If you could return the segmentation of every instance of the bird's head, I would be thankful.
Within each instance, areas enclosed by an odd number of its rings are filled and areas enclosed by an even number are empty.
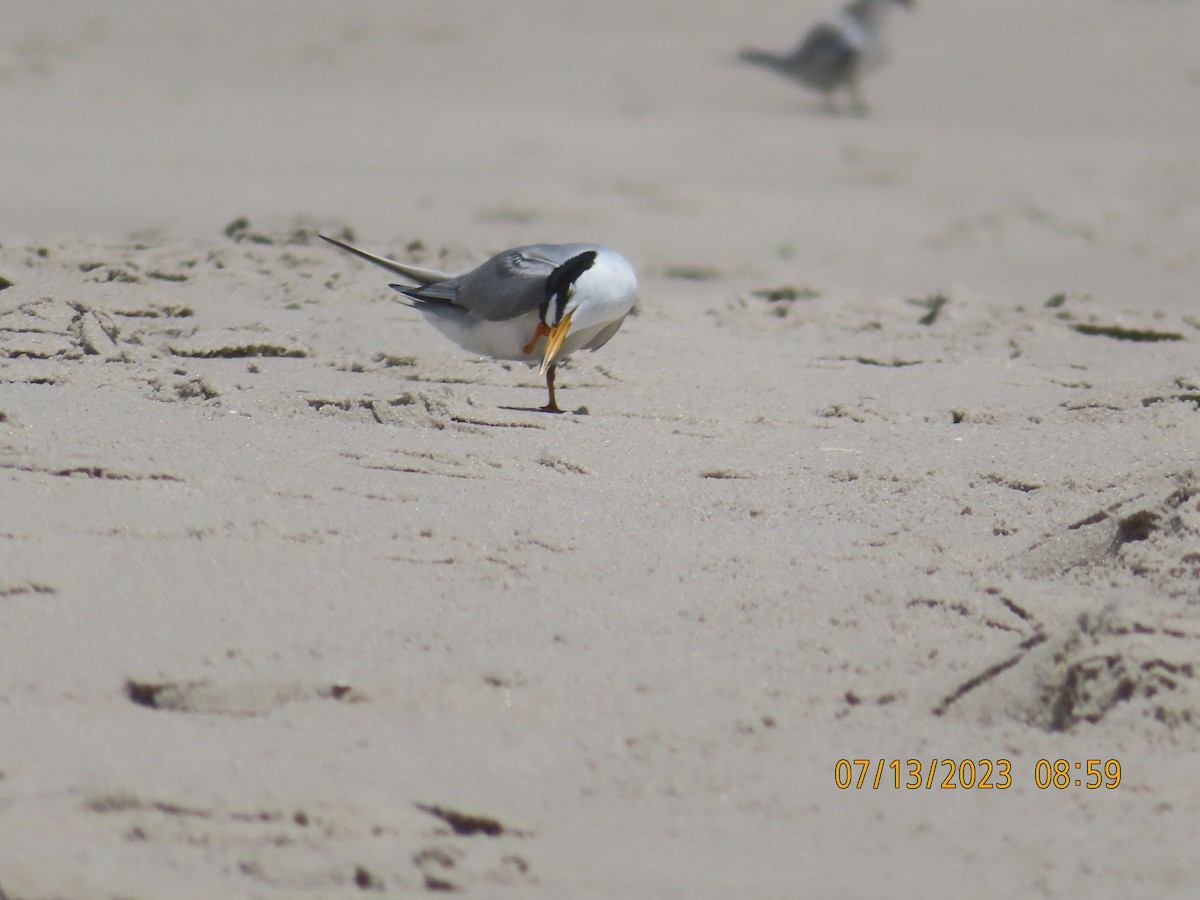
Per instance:
[[[546,298],[540,308],[541,323],[549,332],[540,372],[544,375],[559,360],[568,332],[588,330],[623,319],[635,302],[637,289],[636,277],[631,266],[617,254],[599,249],[590,249],[576,255],[555,269],[546,281]]]

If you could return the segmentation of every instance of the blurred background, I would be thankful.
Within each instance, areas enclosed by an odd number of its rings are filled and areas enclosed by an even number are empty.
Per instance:
[[[787,51],[828,3],[770,0],[583,3],[569,0],[350,0],[338,4],[267,0],[179,5],[137,0],[16,0],[7,4],[0,44],[0,242],[81,236],[100,239],[214,237],[239,215],[268,227],[301,220],[327,229],[350,225],[363,243],[377,248],[413,238],[490,249],[531,241],[593,240],[614,245],[650,273],[681,265],[707,266],[747,278],[808,277],[876,290],[922,290],[961,282],[988,294],[1084,290],[1125,304],[1194,305],[1200,252],[1200,7],[1198,0],[1019,0],[993,4],[926,0],[890,20],[891,61],[864,81],[870,116],[827,116],[814,93],[736,60],[745,45]]]

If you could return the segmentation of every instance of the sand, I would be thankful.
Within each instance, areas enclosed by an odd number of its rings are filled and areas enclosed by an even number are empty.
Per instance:
[[[865,83],[871,116],[829,116],[797,86],[734,61],[743,44],[785,49],[819,5],[780,3],[208,3],[58,2],[11,9],[0,42],[0,896],[9,899],[407,896],[435,890],[508,897],[1195,897],[1195,832],[1200,820],[1200,249],[1200,2],[935,3],[894,19],[892,63]],[[459,270],[520,242],[595,240],[624,252],[641,276],[638,312],[600,353],[578,355],[560,374],[561,416],[546,415],[536,370],[469,357],[394,300],[386,275],[316,240],[322,229],[420,264]],[[1062,759],[1066,786],[1041,788]]]

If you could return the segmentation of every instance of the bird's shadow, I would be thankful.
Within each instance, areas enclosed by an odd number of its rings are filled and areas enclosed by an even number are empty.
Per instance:
[[[588,415],[587,407],[580,407],[575,410],[550,410],[540,407],[526,407],[500,406],[499,409],[512,412],[539,413],[550,415],[566,415],[568,414],[577,416]]]
[[[779,105],[777,110],[788,115],[799,115],[807,118],[837,121],[862,121],[871,119],[874,115],[869,105],[858,106],[851,103],[843,102],[828,103],[820,99],[804,99]]]

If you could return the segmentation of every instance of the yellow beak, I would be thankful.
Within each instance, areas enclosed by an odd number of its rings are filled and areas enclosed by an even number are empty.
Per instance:
[[[543,360],[540,369],[540,374],[544,376],[549,368],[556,363],[564,341],[570,327],[573,311],[566,314],[557,325],[550,329]]]

